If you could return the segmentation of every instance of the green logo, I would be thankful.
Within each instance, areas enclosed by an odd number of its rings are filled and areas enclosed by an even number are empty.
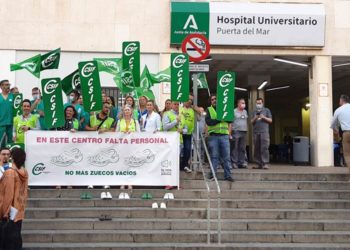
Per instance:
[[[37,176],[38,175],[42,174],[43,173],[44,173],[45,168],[46,168],[43,163],[39,163],[35,165],[32,170],[32,174]]]

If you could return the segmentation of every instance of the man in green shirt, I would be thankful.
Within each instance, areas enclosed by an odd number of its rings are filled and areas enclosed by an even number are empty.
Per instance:
[[[8,80],[4,80],[0,81],[0,87],[2,91],[0,95],[0,111],[1,109],[0,116],[0,147],[4,147],[7,143],[12,143],[12,139],[13,119],[13,100],[14,98],[12,93],[10,93],[10,84]]]
[[[41,93],[39,88],[38,87],[34,87],[32,90],[32,94],[33,100],[31,100],[31,114],[39,115],[39,119],[40,127],[41,130],[47,130],[47,128],[44,117],[44,104],[42,99],[41,98]]]

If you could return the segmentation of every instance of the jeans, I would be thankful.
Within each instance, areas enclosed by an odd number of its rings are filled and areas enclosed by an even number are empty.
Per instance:
[[[183,170],[186,166],[190,165],[188,163],[191,155],[192,145],[192,135],[188,135],[184,134],[182,135],[183,141],[183,156],[181,160],[180,166],[180,170]]]
[[[231,166],[230,153],[230,149],[229,136],[227,135],[210,135],[208,139],[209,148],[210,154],[210,158],[213,165],[213,168],[215,172],[214,174],[216,175],[218,164],[220,163],[220,159],[223,164],[224,170],[224,177],[225,179],[231,177],[230,164]]]
[[[247,132],[243,131],[233,131],[233,139],[232,146],[231,157],[232,163],[236,164],[237,166],[242,165],[247,165],[246,158],[246,138]]]

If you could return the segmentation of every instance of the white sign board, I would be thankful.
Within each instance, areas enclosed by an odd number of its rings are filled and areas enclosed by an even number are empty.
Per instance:
[[[209,64],[189,64],[189,68],[190,72],[209,72]]]
[[[245,45],[249,46],[253,45],[258,46],[324,46],[325,40],[325,12],[323,4],[291,4],[269,3],[242,3],[220,2],[210,2],[209,40],[212,45]]]
[[[177,132],[139,133],[114,133],[80,132],[74,133],[62,131],[28,131],[26,134],[26,150],[27,154],[26,167],[29,173],[29,185],[36,186],[45,186],[68,185],[74,186],[99,185],[127,185],[160,186],[170,185],[175,186],[179,186],[179,135]]]

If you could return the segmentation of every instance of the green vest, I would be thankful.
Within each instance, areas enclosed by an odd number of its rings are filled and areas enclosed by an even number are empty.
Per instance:
[[[16,139],[15,143],[24,143],[24,137],[25,139],[24,132],[21,128],[23,126],[27,126],[31,128],[35,128],[36,126],[36,124],[39,118],[38,115],[30,115],[29,119],[28,120],[24,120],[22,119],[22,115],[18,115],[20,116],[16,116],[13,120],[14,127],[16,131]]]
[[[103,123],[101,127],[100,128],[106,129],[110,129],[112,127],[114,120],[113,118],[108,117]],[[92,115],[91,117],[90,115],[90,126],[92,127],[99,126],[101,124],[102,120],[97,119],[96,115]]]
[[[76,130],[80,129],[79,128],[79,123],[78,119],[74,118],[73,121],[73,128]]]
[[[130,120],[130,123],[128,128],[127,130],[126,121],[123,117],[120,121],[119,127],[120,131],[118,132],[136,132],[136,121],[133,119]]]
[[[164,115],[168,116],[168,117],[170,121],[171,122],[175,121],[177,117],[172,111],[166,111]],[[175,126],[174,127],[168,130],[169,131],[177,131],[177,128],[179,127]]]
[[[229,125],[227,122],[221,121],[221,122],[213,126],[208,126],[208,132],[209,134],[213,133],[222,134],[229,134]],[[217,114],[215,109],[211,106],[208,109],[211,119],[215,119],[214,120],[217,118]]]
[[[181,128],[184,128],[185,124],[187,128],[187,133],[185,133],[189,135],[193,132],[195,124],[195,114],[193,109],[191,108],[182,108],[180,109],[181,119]]]

